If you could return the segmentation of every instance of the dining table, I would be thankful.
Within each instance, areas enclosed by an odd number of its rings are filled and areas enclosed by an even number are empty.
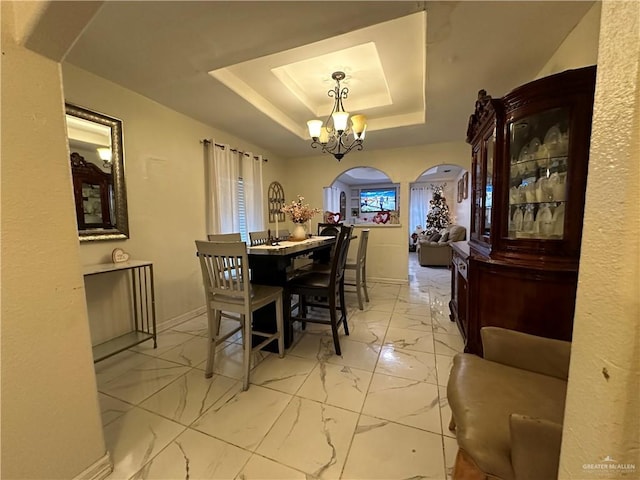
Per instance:
[[[294,267],[294,259],[305,256],[313,255],[317,259],[324,259],[328,262],[330,251],[336,240],[335,236],[312,236],[302,241],[293,241],[287,240],[264,245],[250,246],[247,250],[252,283],[276,286],[286,288],[287,280],[295,274]],[[253,322],[257,329],[265,332],[275,332],[276,327],[275,316],[275,304],[270,304],[254,312]],[[289,348],[293,340],[293,336],[289,328],[285,324],[285,348]],[[283,318],[288,319],[290,305],[283,305]],[[275,341],[264,348],[270,351],[277,351],[277,345]]]

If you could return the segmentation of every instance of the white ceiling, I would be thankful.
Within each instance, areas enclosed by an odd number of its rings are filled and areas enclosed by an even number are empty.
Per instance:
[[[437,142],[464,140],[467,121],[481,87],[497,98],[516,86],[531,80],[592,5],[593,1],[541,2],[456,2],[360,1],[316,2],[312,1],[250,2],[196,1],[192,2],[152,1],[141,2],[107,1],[69,52],[66,61],[121,85],[191,117],[242,138],[285,158],[316,155],[304,133],[305,120],[328,113],[332,103],[325,93],[333,86],[330,77],[333,69],[343,69],[349,76],[350,97],[344,103],[348,112],[367,114],[369,126],[364,150],[349,155],[364,155],[368,149],[389,148]]]

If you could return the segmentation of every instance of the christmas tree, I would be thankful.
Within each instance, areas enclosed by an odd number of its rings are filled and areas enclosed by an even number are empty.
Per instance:
[[[437,232],[446,227],[450,224],[449,209],[444,196],[443,191],[446,184],[442,185],[431,185],[433,196],[429,203],[430,205],[426,220],[426,235],[430,235]]]

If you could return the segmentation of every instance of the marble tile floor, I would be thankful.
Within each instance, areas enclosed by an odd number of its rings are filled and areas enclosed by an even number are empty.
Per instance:
[[[204,379],[206,352],[206,317],[200,316],[159,334],[157,350],[146,343],[95,365],[106,444],[115,466],[109,479],[419,479],[449,479],[457,447],[455,438],[447,428],[450,414],[446,397],[446,384],[453,356],[462,349],[461,337],[448,316],[450,270],[419,267],[414,253],[410,253],[409,285],[371,284],[370,301],[361,312],[354,294],[348,294],[350,337],[341,336],[342,356],[335,356],[328,326],[310,324],[282,360],[270,352],[255,355],[249,391],[241,392],[242,339],[234,337],[219,347],[213,379]]]

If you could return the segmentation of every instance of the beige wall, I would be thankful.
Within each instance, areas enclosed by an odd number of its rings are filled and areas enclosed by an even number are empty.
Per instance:
[[[565,70],[578,68],[589,65],[596,65],[598,56],[598,45],[601,3],[600,1],[596,1],[593,6],[584,16],[581,20],[571,32],[537,75],[536,78],[541,78],[552,74],[561,72]]]
[[[81,260],[84,265],[108,262],[113,248],[121,247],[135,259],[154,261],[157,318],[159,323],[186,318],[204,305],[200,270],[194,255],[194,240],[206,238],[204,199],[205,187],[203,146],[199,140],[213,137],[217,143],[226,143],[236,148],[263,155],[270,160],[263,165],[265,196],[270,182],[283,176],[283,166],[275,154],[263,151],[248,142],[203,124],[115,84],[69,64],[63,64],[64,93],[66,101],[121,119],[123,123],[125,168],[130,231],[130,240],[82,243],[80,247]],[[118,304],[111,301],[104,289],[91,288],[89,297],[90,315],[94,332],[113,314],[112,307]],[[105,339],[94,333],[94,339]]]
[[[2,2],[2,131],[2,211],[1,222],[2,258],[1,407],[2,479],[70,479],[106,456],[91,351],[74,213],[59,64],[38,55],[16,44],[13,35],[15,25],[11,2]],[[27,15],[19,17],[24,21],[30,21]],[[38,8],[23,13],[35,14]]]
[[[596,93],[595,99],[580,271],[573,336],[573,343],[560,467],[560,479],[606,478],[640,478],[640,255],[638,237],[640,230],[640,62],[640,3],[605,1],[602,6],[602,12]],[[608,455],[615,461],[615,465],[633,464],[636,468],[623,477],[622,471],[606,472],[589,470],[589,464],[601,464]]]
[[[393,183],[400,183],[400,226],[387,226],[373,227],[369,237],[367,267],[369,280],[383,280],[406,284],[408,276],[408,241],[410,233],[416,227],[408,225],[409,207],[409,184],[415,182],[424,171],[439,164],[454,164],[470,170],[471,157],[469,145],[461,141],[390,150],[367,150],[366,146],[362,152],[352,152],[339,162],[329,155],[287,160],[288,171],[283,184],[288,198],[301,193],[312,206],[322,207],[322,187],[330,184],[343,172],[354,167],[365,166],[377,168],[387,174]],[[314,218],[313,225],[317,224],[318,220]]]

